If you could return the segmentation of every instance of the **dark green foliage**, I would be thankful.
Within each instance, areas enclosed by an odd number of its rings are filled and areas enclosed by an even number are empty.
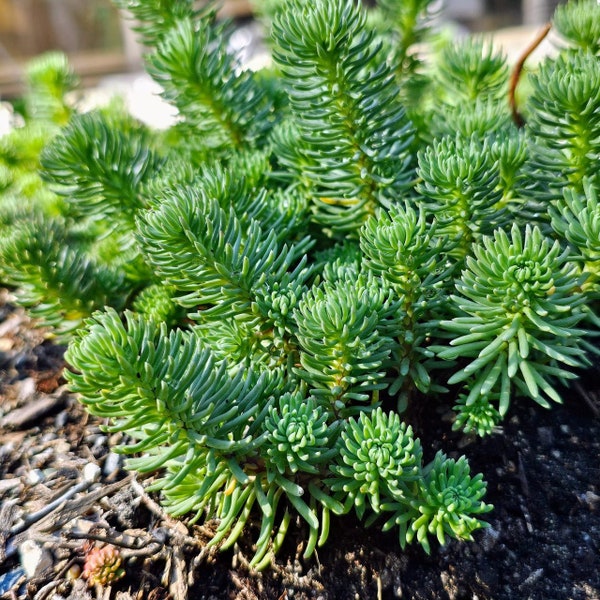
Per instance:
[[[540,65],[539,72],[531,79],[533,91],[529,99],[529,115],[528,127],[535,141],[530,150],[530,159],[535,170],[535,179],[544,186],[537,194],[540,198],[556,200],[562,196],[562,190],[566,185],[581,192],[584,178],[589,178],[597,185],[600,180],[600,172],[597,167],[599,158],[598,140],[600,136],[600,61],[591,52],[565,52],[552,61],[547,60]]]
[[[569,42],[573,45],[585,51],[589,51],[597,56],[600,52],[600,24],[598,16],[600,9],[597,0],[573,0],[567,4],[562,4],[558,6],[553,18],[553,23],[558,32]]]
[[[128,229],[132,228],[136,212],[144,206],[137,189],[160,167],[161,161],[149,148],[148,136],[143,128],[130,127],[128,121],[120,123],[118,118],[96,112],[77,116],[43,151],[41,157],[43,175],[57,193],[66,197],[70,208],[69,213],[75,218],[109,216],[110,228],[119,228],[121,223]]]
[[[323,5],[296,2],[277,16],[272,33],[275,44],[274,57],[281,69],[300,136],[300,150],[306,157],[306,166],[315,197],[318,222],[335,233],[356,230],[378,206],[390,204],[393,198],[407,189],[414,175],[408,150],[412,140],[411,126],[399,101],[399,89],[375,39],[375,33],[367,27],[365,14],[355,3],[336,0]]]
[[[543,237],[540,229],[527,227],[523,236],[514,224],[509,237],[503,230],[497,230],[493,238],[486,237],[473,248],[474,256],[467,258],[466,268],[456,286],[458,294],[451,297],[459,315],[450,320],[441,322],[441,326],[454,335],[449,347],[437,351],[443,359],[470,358],[474,359],[451,377],[449,383],[468,382],[467,407],[483,396],[495,400],[494,392],[498,393],[499,413],[504,416],[508,408],[513,385],[517,386],[520,394],[528,396],[543,406],[548,407],[548,399],[561,402],[560,395],[550,382],[554,378],[563,381],[575,377],[573,373],[562,366],[578,367],[586,364],[582,341],[586,331],[577,327],[586,314],[582,307],[587,298],[580,292],[583,279],[576,266],[567,259],[568,251],[562,249],[559,243]]]
[[[420,181],[415,188],[424,196],[424,202],[437,221],[439,234],[447,236],[449,243],[455,247],[450,252],[456,259],[461,260],[469,253],[472,243],[479,238],[482,233],[490,232],[501,216],[499,204],[502,196],[498,166],[486,140],[482,141],[473,134],[470,138],[444,136],[440,139],[436,140],[418,155]]]
[[[437,84],[444,100],[449,103],[459,105],[464,102],[473,102],[477,100],[500,98],[504,92],[508,77],[508,70],[505,58],[494,51],[492,45],[479,38],[467,38],[466,40],[453,43],[449,45],[442,51],[437,69]]]
[[[79,249],[71,233],[58,221],[48,223],[41,219],[31,218],[27,221],[19,220],[5,232],[0,243],[1,278],[16,287],[17,298],[20,303],[30,308],[32,316],[53,329],[53,335],[65,342],[82,324],[84,319],[94,311],[107,305],[122,308],[125,302],[123,273],[92,261],[88,255]],[[18,265],[14,262],[18,256]]]
[[[594,363],[599,288],[600,78],[597,39],[600,17],[594,5],[578,1],[558,10],[554,23],[571,44],[543,62],[533,79],[523,128],[515,125],[508,105],[508,63],[480,38],[445,45],[430,62],[417,57],[413,42],[426,38],[428,0],[381,0],[372,11],[351,0],[270,0],[261,6],[276,64],[258,73],[248,72],[228,50],[230,26],[217,20],[215,6],[197,9],[192,1],[117,0],[137,18],[140,37],[148,45],[147,68],[179,112],[179,122],[166,131],[153,131],[124,114],[117,104],[85,115],[73,114],[64,97],[72,80],[63,60],[53,59],[30,70],[33,91],[25,126],[0,139],[0,276],[51,333],[69,342],[67,378],[91,413],[106,419],[107,431],[125,433],[128,468],[154,474],[151,486],[170,513],[217,524],[210,546],[228,548],[254,529],[252,568],[265,568],[282,545],[291,524],[302,523],[307,558],[328,539],[332,517],[353,511],[368,524],[396,530],[401,547],[415,540],[429,553],[432,540],[471,539],[488,510],[482,474],[471,474],[466,457],[448,458],[441,450],[431,459],[415,434],[441,406],[455,406],[453,428],[480,435],[497,434],[513,400],[525,397],[544,407],[561,401],[565,385]]]
[[[213,3],[209,2],[203,11],[195,9],[196,1],[189,0],[113,0],[116,6],[128,12],[139,23],[133,28],[140,35],[140,41],[148,46],[155,46],[172,27],[176,26],[179,21],[191,18],[196,20],[203,16],[214,21],[215,12]]]
[[[294,315],[300,350],[299,358],[302,368],[297,371],[299,375],[310,387],[310,391],[318,398],[336,415],[345,416],[361,410],[355,402],[368,402],[371,398],[371,392],[387,387],[383,381],[385,374],[384,366],[394,346],[393,340],[386,335],[386,320],[392,317],[397,308],[388,289],[374,278],[362,277],[357,279],[349,277],[338,281],[315,286],[303,296]],[[373,402],[377,398],[373,393]]]
[[[582,286],[594,298],[600,291],[600,206],[596,189],[589,180],[583,180],[583,194],[569,188],[565,189],[563,198],[551,207],[551,223],[556,233],[563,237],[571,244],[572,252],[571,259],[578,264],[587,277]]]
[[[209,21],[179,20],[176,26],[165,36],[154,52],[148,58],[148,71],[163,88],[163,97],[174,104],[208,149],[238,148],[257,143],[269,128],[269,98],[248,70],[238,74],[235,58],[227,52],[226,40]]]

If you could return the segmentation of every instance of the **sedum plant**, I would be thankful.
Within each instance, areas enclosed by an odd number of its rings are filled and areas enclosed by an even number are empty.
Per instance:
[[[564,387],[593,363],[598,325],[598,177],[600,157],[597,32],[600,24],[600,7],[592,0],[568,4],[557,11],[556,27],[568,43],[533,75],[522,128],[511,119],[507,60],[479,38],[451,42],[426,61],[412,47],[426,37],[431,1],[381,0],[372,11],[351,0],[287,0],[259,3],[274,63],[260,72],[249,72],[228,49],[231,25],[220,21],[212,4],[198,10],[192,0],[114,0],[135,17],[137,31],[147,48],[146,67],[180,115],[176,125],[159,132],[134,121],[115,104],[83,115],[75,111],[48,136],[38,154],[40,178],[25,215],[3,210],[0,274],[49,333],[68,343],[66,379],[91,413],[106,419],[106,430],[126,434],[127,468],[154,475],[151,485],[172,515],[215,523],[211,547],[230,548],[256,524],[251,566],[267,567],[294,522],[303,522],[306,558],[328,539],[331,519],[352,512],[367,524],[395,531],[402,547],[415,540],[429,553],[432,540],[471,539],[489,511],[482,474],[472,474],[467,459],[439,452],[431,458],[417,436],[440,401],[455,405],[454,428],[484,436],[496,432],[513,402],[529,399],[546,408],[562,400]],[[3,208],[18,190],[2,191]]]

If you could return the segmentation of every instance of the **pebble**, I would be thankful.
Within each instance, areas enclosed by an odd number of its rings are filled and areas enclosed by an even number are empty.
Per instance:
[[[11,441],[6,443],[1,446],[0,447],[0,461],[4,459],[6,457],[8,457],[14,452],[15,446],[14,442]]]
[[[23,576],[25,574],[23,568],[18,567],[1,575],[0,576],[0,596],[3,596],[9,592],[19,581]]]
[[[18,398],[21,402],[29,399],[35,395],[36,387],[35,380],[30,377],[22,380],[18,382]]]
[[[55,450],[52,448],[47,448],[42,451],[36,454],[31,458],[30,463],[33,468],[36,469],[42,466],[53,458],[55,454]]]
[[[27,482],[31,485],[36,485],[44,481],[45,477],[44,472],[40,469],[34,469],[29,471],[27,475]]]
[[[542,445],[547,446],[551,446],[554,440],[553,436],[552,427],[538,427],[538,431],[537,429],[539,439]]]
[[[600,502],[600,496],[589,490],[580,496],[582,500],[591,510],[595,510],[599,506]]]
[[[67,571],[66,578],[70,581],[78,580],[81,575],[82,570],[80,565],[76,563],[72,565],[71,566]]]
[[[95,456],[105,449],[108,438],[104,435],[96,434],[93,436],[92,449],[91,447],[92,452]]]
[[[531,573],[522,583],[520,587],[524,587],[529,586],[533,584],[539,580],[542,576],[544,572],[544,568],[539,568]]]
[[[101,469],[99,465],[90,462],[85,465],[83,469],[83,477],[85,481],[92,483],[96,482],[99,478],[101,473]]]
[[[20,562],[29,580],[39,576],[53,565],[52,557],[49,551],[39,544],[32,540],[25,540],[19,547]]]
[[[66,411],[62,411],[56,416],[55,421],[55,428],[60,429],[64,428],[67,423],[68,419],[68,412]]]
[[[488,552],[495,546],[498,541],[500,537],[500,531],[497,530],[490,526],[484,529],[480,540],[480,544],[484,551]]]
[[[120,468],[122,461],[122,456],[113,452],[109,452],[106,457],[104,463],[103,472],[105,476],[109,476],[117,472]]]

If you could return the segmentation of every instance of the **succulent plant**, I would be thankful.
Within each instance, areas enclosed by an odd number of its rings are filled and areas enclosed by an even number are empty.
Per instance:
[[[103,546],[95,546],[86,554],[82,575],[88,582],[89,586],[96,585],[105,586],[125,577],[125,570],[122,566],[122,558],[119,549],[112,545],[108,544]]]
[[[105,419],[106,431],[125,433],[126,468],[154,474],[151,486],[171,515],[218,523],[210,547],[229,548],[253,530],[251,567],[265,568],[282,546],[292,523],[306,531],[305,558],[327,541],[332,517],[353,511],[368,524],[396,530],[401,547],[415,540],[427,551],[451,538],[468,540],[486,524],[483,475],[471,474],[467,459],[438,452],[430,462],[415,432],[427,426],[440,404],[455,406],[454,428],[481,435],[495,434],[514,399],[527,398],[544,407],[562,401],[562,391],[597,355],[599,280],[600,66],[596,34],[600,27],[600,6],[592,0],[572,1],[557,11],[554,23],[568,43],[533,73],[519,128],[506,100],[509,88],[507,59],[477,37],[433,47],[433,60],[419,57],[412,43],[426,37],[432,0],[378,0],[374,9],[353,0],[264,0],[262,14],[275,64],[252,73],[229,51],[232,28],[211,3],[199,8],[194,0],[114,0],[136,18],[135,27],[147,49],[147,69],[179,116],[168,130],[153,130],[127,115],[118,103],[80,115],[64,98],[74,81],[65,61],[55,56],[29,70],[31,96],[24,126],[0,140],[0,276],[32,314],[61,341],[68,342],[66,378],[90,413]],[[91,554],[88,579],[103,582],[122,573],[117,550],[105,547]]]

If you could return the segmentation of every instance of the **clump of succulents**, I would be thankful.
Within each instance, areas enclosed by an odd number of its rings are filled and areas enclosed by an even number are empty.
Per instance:
[[[563,387],[591,365],[598,331],[600,120],[600,6],[592,0],[575,1],[558,9],[554,25],[566,43],[532,75],[522,126],[514,123],[508,100],[509,70],[505,57],[477,38],[447,43],[429,63],[413,47],[428,35],[429,0],[380,0],[372,10],[350,0],[271,0],[261,5],[274,65],[255,73],[243,67],[229,49],[230,26],[218,20],[214,5],[197,9],[193,0],[114,0],[135,16],[149,71],[180,115],[168,130],[156,131],[135,121],[115,105],[82,115],[60,104],[71,80],[60,60],[45,67],[57,77],[35,76],[37,92],[53,102],[32,101],[26,125],[1,142],[0,275],[39,322],[68,345],[66,379],[90,412],[106,419],[106,430],[127,433],[127,468],[155,475],[151,486],[171,514],[217,522],[211,546],[232,547],[254,521],[259,524],[250,565],[263,569],[281,547],[290,526],[299,517],[306,529],[305,557],[328,539],[331,518],[352,511],[367,524],[397,531],[401,547],[415,540],[429,553],[432,540],[471,539],[489,511],[482,474],[471,474],[467,459],[439,452],[431,459],[414,432],[423,427],[412,408],[448,401],[455,405],[454,428],[486,436],[496,431],[516,398],[528,398],[546,408],[562,400]],[[21,207],[17,149],[25,139],[37,143],[35,191]],[[52,124],[40,139],[31,125],[41,116]]]
[[[122,559],[119,549],[112,545],[109,544],[101,546],[94,546],[86,555],[83,570],[81,576],[87,580],[89,586],[98,585],[105,586],[120,579],[125,576],[125,571],[122,565]]]

